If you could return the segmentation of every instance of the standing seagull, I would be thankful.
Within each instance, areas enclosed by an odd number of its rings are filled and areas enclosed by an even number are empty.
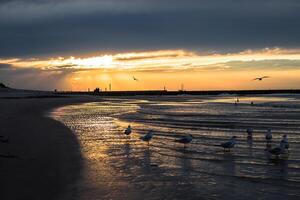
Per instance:
[[[234,147],[236,143],[236,136],[233,136],[228,142],[222,143],[219,145],[216,146],[220,146],[224,148],[224,152],[227,148],[230,152],[230,149]]]
[[[150,140],[153,138],[153,132],[151,129],[147,134],[139,138],[142,140],[148,142],[148,147],[149,145]]]
[[[287,137],[287,135],[283,135],[283,138],[280,142],[281,149],[282,147],[284,150],[288,150],[289,148],[289,143]]]
[[[186,144],[190,143],[193,139],[193,136],[190,134],[188,134],[186,135],[181,138],[177,140],[175,140],[176,142],[184,144],[184,148],[186,148]]]
[[[266,78],[271,78],[268,76],[264,76],[262,77],[258,77],[252,80],[256,80],[261,81]]]
[[[282,155],[283,151],[283,150],[281,146],[279,146],[274,148],[270,150],[269,149],[269,153],[271,153],[271,154],[276,156],[277,159],[281,153]]]
[[[138,80],[137,78],[133,76],[133,80],[135,81],[139,81]]]
[[[246,133],[247,131],[247,136],[248,138],[252,138],[253,134],[253,129],[251,128],[247,128]]]
[[[288,151],[289,145],[287,137],[287,135],[283,135],[283,139],[280,141],[280,145],[270,150],[269,149],[269,153],[271,153],[271,154],[276,156],[276,158],[280,158],[279,157],[281,154],[286,155],[288,155]]]
[[[130,125],[127,125],[129,126],[125,129],[124,134],[129,135],[131,134],[132,130]]]
[[[270,143],[272,139],[272,136],[271,129],[268,129],[268,130],[265,136],[267,143]]]

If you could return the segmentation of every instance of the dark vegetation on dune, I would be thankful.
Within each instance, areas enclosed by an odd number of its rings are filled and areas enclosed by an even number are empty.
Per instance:
[[[5,84],[0,82],[0,88],[8,88]]]

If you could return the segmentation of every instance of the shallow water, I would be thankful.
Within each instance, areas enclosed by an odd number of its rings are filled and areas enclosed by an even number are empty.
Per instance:
[[[104,102],[90,103],[61,107],[52,112],[51,116],[72,129],[79,139],[84,163],[81,178],[73,187],[79,192],[79,199],[186,199],[224,199],[228,198],[239,199],[269,199],[273,198],[298,199],[300,195],[300,100],[292,97],[265,96],[255,97],[239,97],[240,102],[237,106],[233,104],[235,97],[202,97],[178,96],[176,97],[141,97],[134,99],[105,99]],[[268,127],[273,131],[273,146],[277,145],[283,134],[287,134],[290,142],[290,154],[288,159],[275,160],[265,151],[266,147],[264,135]],[[233,135],[238,137],[237,147],[230,152],[225,152],[216,145],[228,140]],[[174,140],[187,133],[191,134],[195,137],[186,149]],[[149,129],[154,130],[154,137],[149,146],[138,139],[144,135]],[[124,130],[129,123],[133,128],[133,132],[130,137],[123,135]],[[247,140],[246,127],[253,127],[254,135],[252,140]],[[254,105],[249,105],[252,100]]]

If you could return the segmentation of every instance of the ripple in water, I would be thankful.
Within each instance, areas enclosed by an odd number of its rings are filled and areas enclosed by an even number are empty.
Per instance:
[[[111,99],[101,102],[61,107],[52,113],[52,117],[60,121],[73,130],[79,140],[84,161],[81,179],[76,186],[80,194],[79,199],[195,199],[224,199],[228,198],[241,199],[273,198],[298,199],[300,195],[300,106],[299,100],[278,97],[274,98],[266,96],[257,98],[253,97],[241,98],[238,106],[232,104],[232,98],[174,97],[151,97],[143,99]],[[271,128],[273,132],[273,147],[281,138],[282,134],[288,134],[291,148],[291,152],[288,160],[271,160],[265,150],[266,146],[264,139],[264,135],[267,128]],[[231,152],[225,152],[215,145],[225,141],[233,135],[238,137],[237,147]],[[192,134],[195,140],[185,149],[174,140],[187,133]],[[149,146],[138,139],[150,129],[154,130],[154,137]],[[248,140],[245,129],[251,126],[254,130],[253,140]],[[124,135],[123,131],[129,123],[133,128],[133,132],[130,137]],[[249,100],[256,102],[254,106],[249,105]]]

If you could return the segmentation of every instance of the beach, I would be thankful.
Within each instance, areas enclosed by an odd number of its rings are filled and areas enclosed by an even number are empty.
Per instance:
[[[235,96],[173,96],[165,97],[147,96],[125,97],[96,97],[90,96],[27,98],[0,99],[1,119],[0,135],[9,136],[9,143],[0,143],[1,160],[0,173],[1,199],[78,199],[82,200],[95,199],[238,199],[271,199],[275,198],[292,199],[299,199],[300,166],[299,97],[294,95],[269,95],[240,97],[239,105],[234,104]],[[283,134],[288,134],[292,152],[287,160],[274,161],[268,157],[264,137],[267,127],[272,129],[274,138],[273,147],[277,144]],[[233,134],[238,137],[237,147],[230,152],[225,152],[216,145],[228,140]],[[192,143],[185,148],[174,141],[187,133],[194,135]],[[149,146],[139,138],[149,131],[153,130],[154,136]],[[248,126],[254,128],[253,140],[248,140],[245,131]],[[129,123],[133,128],[133,133],[129,136],[122,134]],[[251,105],[252,100],[255,104]]]
[[[91,101],[84,97],[74,98],[40,98],[34,95],[30,98],[20,98],[0,99],[0,135],[10,139],[8,143],[0,143],[0,192],[2,200],[23,199],[73,199],[76,195],[75,190],[71,193],[62,192],[72,186],[79,175],[81,163],[81,158],[79,146],[76,138],[72,131],[59,122],[45,116],[47,112],[56,107],[74,103]],[[8,97],[25,97],[19,94],[9,94]],[[62,196],[67,193],[70,196]]]

